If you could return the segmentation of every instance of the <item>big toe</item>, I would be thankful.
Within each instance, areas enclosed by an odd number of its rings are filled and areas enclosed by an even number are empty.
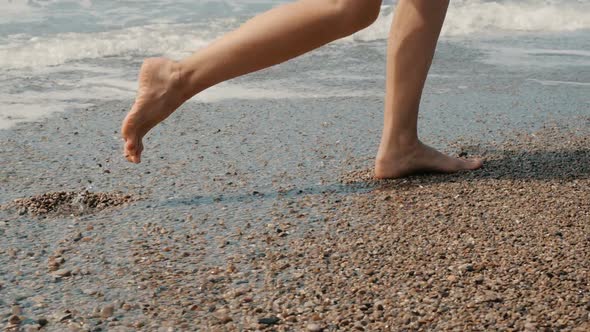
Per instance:
[[[141,161],[141,153],[143,149],[143,147],[141,141],[135,138],[129,137],[131,138],[125,138],[125,156],[128,161],[135,163],[140,163]]]
[[[480,159],[457,159],[458,161],[458,166],[457,164],[459,170],[473,170],[481,168],[483,165],[483,161]]]

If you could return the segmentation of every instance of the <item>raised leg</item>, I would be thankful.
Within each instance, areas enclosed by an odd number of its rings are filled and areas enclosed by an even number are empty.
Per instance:
[[[294,3],[280,6],[254,18],[238,29],[224,36],[206,48],[179,62],[175,62],[164,58],[147,59],[140,70],[138,94],[134,105],[123,122],[122,133],[125,143],[125,157],[132,162],[139,163],[143,149],[142,138],[149,130],[169,116],[182,104],[196,94],[220,82],[286,61],[337,39],[344,37],[368,26],[377,18],[382,0],[301,0]]]
[[[424,144],[418,139],[417,126],[419,106],[422,93],[448,6],[450,0],[400,0],[397,6],[388,44],[386,94],[383,134],[375,165],[375,177],[380,178],[397,178],[421,172],[453,172],[476,169],[482,166],[481,160],[466,160],[447,156]]]

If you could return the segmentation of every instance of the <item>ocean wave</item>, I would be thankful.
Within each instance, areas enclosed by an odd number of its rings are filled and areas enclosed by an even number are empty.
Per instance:
[[[203,47],[214,37],[235,26],[237,22],[229,24],[225,19],[211,21],[205,27],[202,23],[178,24],[162,23],[138,26],[101,32],[83,33],[77,32],[53,34],[35,37],[25,34],[0,37],[0,68],[9,69],[31,67],[35,68],[58,65],[73,61],[123,55],[162,55],[178,58]],[[590,3],[570,0],[552,1],[504,1],[458,0],[451,2],[451,7],[443,29],[443,36],[463,36],[477,34],[500,32],[527,31],[539,32],[546,31],[569,31],[581,29],[590,29]],[[346,39],[348,41],[368,41],[386,39],[394,13],[394,6],[390,3],[383,6],[382,14],[372,26]]]
[[[477,34],[487,34],[513,32],[551,32],[572,31],[586,29],[590,29],[590,2],[586,1],[565,0],[557,1],[493,1],[471,0],[452,1],[448,13],[442,32],[442,36],[463,36]],[[392,6],[384,9],[377,21],[370,27],[354,35],[352,40],[367,41],[378,40],[387,38],[394,14]]]
[[[0,68],[15,68],[38,67],[59,65],[71,61],[129,54],[153,55],[164,55],[172,57],[178,57],[200,48],[207,44],[209,40],[196,36],[195,31],[186,25],[152,25],[95,33],[66,33],[45,37],[24,38],[24,36],[18,36],[0,47]]]

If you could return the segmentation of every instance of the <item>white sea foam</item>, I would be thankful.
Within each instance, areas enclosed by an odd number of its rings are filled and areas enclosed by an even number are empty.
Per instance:
[[[570,31],[590,28],[590,3],[586,1],[542,1],[538,0],[522,1],[490,1],[462,0],[464,1],[454,1],[449,13],[449,19],[443,31],[444,35],[461,35],[491,31],[550,31]]]
[[[563,49],[547,49],[514,47],[512,46],[501,46],[482,43],[478,45],[480,49],[486,53],[485,57],[480,60],[485,63],[493,65],[506,66],[511,66],[521,68],[533,67],[542,68],[550,68],[562,66],[580,66],[584,67],[590,65],[590,51],[585,50]]]
[[[550,86],[566,85],[571,86],[586,87],[590,87],[590,82],[585,82],[567,81],[549,80],[529,79],[527,80],[530,81],[541,84],[541,85]]]
[[[135,80],[131,81],[129,77],[121,77],[121,72],[107,70],[99,77],[94,76],[73,81],[61,80],[55,84],[61,89],[55,90],[34,91],[30,90],[17,93],[0,93],[0,129],[6,129],[19,122],[27,122],[36,120],[57,112],[72,111],[93,105],[87,102],[119,100],[133,100],[138,85]],[[307,98],[366,96],[374,95],[369,91],[336,89],[319,92],[302,92],[275,88],[276,82],[272,82],[263,86],[246,86],[225,82],[204,91],[193,98],[191,102],[211,103],[231,99],[251,100],[262,99]],[[40,70],[47,74],[53,71],[57,73],[59,69],[75,69],[91,73],[101,73],[100,68],[92,66],[77,64],[73,66],[51,67]]]
[[[517,31],[522,32],[548,32],[571,31],[583,29],[590,29],[590,1],[574,1],[570,0],[550,1],[546,0],[514,1],[455,0],[451,3],[442,33],[443,36],[462,36],[474,34],[504,33]],[[386,39],[388,34],[394,14],[390,7],[385,7],[376,22],[370,27],[354,35],[350,40],[368,41]]]
[[[174,24],[181,10],[160,15],[158,5],[147,11],[141,11],[141,0],[122,6],[97,6],[98,2],[87,0],[12,0],[8,3],[0,1],[0,24],[30,22],[43,26],[44,20],[56,13],[61,18],[68,18],[68,10],[61,10],[63,4],[79,3],[74,12],[96,17],[97,21],[89,30],[103,32],[75,32],[67,33],[41,32],[13,31],[0,37],[0,70],[5,71],[4,83],[10,84],[10,77],[56,77],[55,89],[51,86],[41,91],[37,89],[15,93],[13,89],[0,89],[0,129],[19,121],[28,121],[47,114],[85,106],[88,100],[132,99],[136,90],[136,68],[93,66],[89,60],[115,56],[125,56],[139,58],[150,55],[163,55],[178,59],[208,44],[213,38],[235,26],[237,18],[229,18],[183,24]],[[530,31],[534,32],[590,29],[590,2],[573,0],[515,1],[453,0],[443,32],[444,36],[462,36],[495,32]],[[230,82],[211,88],[193,99],[197,102],[214,102],[226,99],[306,98],[375,95],[374,91],[342,90],[326,87],[317,91],[281,90],[272,82],[258,86],[243,86]],[[562,63],[561,55],[578,57],[576,64],[586,61],[590,55],[586,50],[504,49],[488,50],[494,60],[503,59],[500,55],[510,55],[510,61],[504,61],[503,66],[512,61],[531,65],[541,60],[545,66]],[[380,40],[387,38],[394,11],[391,1],[385,1],[381,15],[375,24],[347,39],[347,42]],[[280,0],[240,0],[227,2],[238,10],[247,2],[275,4]],[[553,81],[537,81],[541,84],[563,84],[584,86],[588,83]],[[177,3],[173,0],[153,0],[159,3]],[[87,78],[82,75],[70,75],[70,73],[88,73]],[[67,29],[76,31],[75,23]],[[557,55],[552,58],[544,55]]]
[[[63,64],[69,61],[132,54],[156,54],[177,57],[205,46],[208,41],[200,38],[185,25],[154,25],[150,26],[136,27],[105,32],[93,33],[67,33],[54,35],[47,37],[34,37],[23,41],[21,35],[6,44],[0,46],[0,68],[16,68],[50,66]]]
[[[0,68],[12,68],[35,67],[59,65],[71,61],[129,54],[150,54],[180,57],[204,46],[211,40],[211,31],[202,31],[202,26],[191,24],[153,24],[95,33],[63,33],[40,37],[32,37],[24,35],[11,35],[9,40],[0,44]],[[541,1],[492,1],[470,0],[468,1],[452,1],[447,20],[443,29],[443,35],[455,36],[503,31],[566,31],[590,28],[590,2],[581,2],[563,1],[558,3]],[[372,26],[354,35],[346,40],[370,41],[387,38],[393,15],[393,6],[383,6],[382,14]],[[34,10],[16,2],[8,7],[15,11]],[[216,26],[216,34],[221,33],[218,29],[223,27]]]
[[[34,101],[23,103],[7,103],[3,101],[1,102],[3,106],[0,110],[0,129],[5,129],[9,128],[15,124],[21,122],[28,122],[43,118],[53,113],[66,111],[67,110],[76,110],[74,109],[90,106],[90,104],[78,103],[61,103],[53,100],[49,103],[38,103]]]

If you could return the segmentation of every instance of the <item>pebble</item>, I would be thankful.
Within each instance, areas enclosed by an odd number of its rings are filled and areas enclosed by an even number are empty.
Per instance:
[[[321,332],[323,330],[321,326],[317,324],[313,323],[311,323],[307,325],[307,331],[312,332]]]
[[[55,276],[62,277],[68,277],[72,275],[71,270],[67,269],[61,269],[59,270],[53,272],[53,273]]]
[[[460,266],[459,265],[459,270],[462,271],[466,272],[470,272],[474,271],[474,269],[473,265],[468,263],[469,264],[464,264]]]
[[[103,307],[100,313],[101,317],[106,319],[107,318],[111,317],[114,313],[115,309],[113,305],[108,305],[104,307]]]
[[[79,233],[76,233],[72,239],[72,241],[76,242],[82,239],[83,237],[82,233],[81,232],[77,232]]]
[[[18,315],[17,316],[22,314],[22,310],[20,306],[18,305],[12,305],[11,309],[11,313],[14,315]]]
[[[27,332],[36,332],[38,331],[43,327],[39,325],[34,324],[36,325],[27,325],[23,326],[23,327],[22,331]]]
[[[18,315],[14,315],[14,314],[9,317],[8,322],[13,325],[17,325],[20,324],[21,320]]]
[[[86,289],[82,289],[82,291],[85,295],[89,295],[90,296],[94,295],[98,293],[98,290],[94,288],[84,288]]]
[[[64,321],[72,318],[73,317],[72,313],[68,310],[66,310],[65,312],[59,313],[55,316],[57,321],[59,322],[63,322]]]
[[[529,332],[537,331],[537,325],[535,323],[531,322],[526,322],[524,326],[524,331]]]
[[[260,318],[258,321],[258,323],[267,325],[271,325],[278,324],[280,320],[279,318],[275,316],[271,316],[271,317]]]

